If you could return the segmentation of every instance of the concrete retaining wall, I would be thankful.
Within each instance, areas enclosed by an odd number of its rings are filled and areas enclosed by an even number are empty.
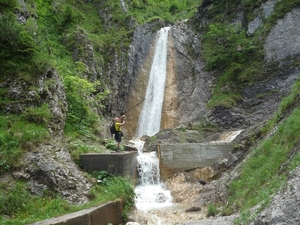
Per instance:
[[[109,203],[99,206],[65,215],[45,220],[31,224],[32,225],[107,225],[110,223],[114,225],[118,225],[122,224],[122,204],[121,199],[117,201],[109,202]]]
[[[171,144],[162,144],[158,146],[158,153],[160,161],[160,167],[162,179],[166,178],[173,173],[186,170],[211,166],[219,159],[228,157],[229,152],[233,150],[234,143],[230,142],[211,142],[209,143],[188,143],[179,144],[181,143]]]
[[[133,152],[110,153],[101,153],[81,154],[80,157],[82,168],[86,171],[103,171],[101,170],[107,171],[113,174],[125,177],[131,179],[129,180],[133,180],[137,179],[137,167],[136,169],[137,164],[136,157],[138,153],[135,151],[131,151]]]

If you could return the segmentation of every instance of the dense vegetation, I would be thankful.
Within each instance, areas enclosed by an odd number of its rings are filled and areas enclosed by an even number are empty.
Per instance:
[[[94,142],[111,144],[111,140],[99,140],[99,124],[103,118],[93,110],[95,106],[104,110],[103,102],[110,92],[101,80],[96,82],[85,78],[90,76],[84,64],[72,58],[72,51],[76,44],[76,35],[83,32],[98,50],[95,58],[104,68],[111,59],[108,53],[112,48],[116,51],[126,51],[134,28],[128,24],[141,24],[159,18],[171,24],[179,20],[192,17],[201,0],[131,0],[125,9],[120,5],[120,1],[112,0],[103,1],[95,0],[85,3],[81,0],[58,1],[54,0],[25,0],[26,6],[32,14],[37,14],[38,18],[30,17],[24,25],[18,22],[14,14],[20,7],[15,0],[0,0],[0,80],[11,79],[19,79],[29,84],[29,89],[35,90],[39,75],[52,67],[57,70],[66,87],[68,106],[68,116],[65,128],[65,138],[68,142],[68,147],[75,161],[82,152],[102,152],[106,146],[93,144]],[[235,5],[240,5],[245,10],[247,21],[253,19],[253,12],[264,0],[234,0],[230,1],[216,1],[205,16],[213,21],[209,26],[200,28],[205,32],[202,39],[204,51],[203,56],[206,62],[206,69],[215,73],[217,83],[209,106],[222,105],[229,108],[241,99],[240,91],[244,86],[269,77],[273,65],[263,65],[262,60],[263,53],[261,42],[275,22],[292,8],[300,5],[299,0],[279,1],[276,6],[274,15],[265,21],[265,29],[260,30],[251,36],[247,35],[243,25],[233,26],[231,20],[237,9]],[[300,125],[299,109],[295,109],[289,118],[280,125],[274,135],[251,152],[251,157],[242,168],[241,176],[230,184],[230,198],[227,206],[209,206],[209,213],[214,214],[220,209],[225,216],[237,211],[243,212],[242,217],[235,223],[242,224],[248,223],[254,217],[247,211],[259,202],[263,207],[270,202],[270,195],[275,193],[286,179],[286,173],[300,163],[300,153],[296,154],[291,161],[287,161],[296,142],[300,139],[298,129]],[[71,206],[54,193],[46,193],[42,199],[28,194],[25,183],[19,182],[11,186],[0,185],[0,224],[24,224],[87,207],[120,197],[125,199],[129,208],[133,203],[133,194],[131,185],[124,178],[113,177],[103,172],[92,176],[108,181],[94,187],[90,193],[92,201],[88,204],[80,207]],[[0,87],[0,175],[15,171],[23,165],[19,158],[40,143],[51,139],[46,126],[51,118],[48,105],[40,103],[37,107],[29,107],[21,114],[4,114],[3,106],[16,103],[18,100],[10,98],[5,87]],[[269,121],[261,132],[263,137],[276,127],[281,117],[289,111],[299,95],[299,82],[297,82],[290,96],[284,99],[278,112],[273,120]],[[98,3],[113,15],[110,24],[105,23],[104,18],[98,15]],[[265,187],[259,190],[257,186]],[[104,195],[104,189],[109,192]],[[285,163],[285,167],[280,166]]]

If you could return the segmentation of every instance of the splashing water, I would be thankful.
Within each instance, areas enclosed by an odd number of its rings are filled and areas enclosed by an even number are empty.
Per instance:
[[[136,197],[135,202],[137,209],[141,210],[146,212],[152,209],[155,209],[172,205],[172,197],[169,190],[165,188],[163,183],[160,181],[159,160],[155,152],[146,153],[142,153],[142,149],[144,142],[142,141],[134,141],[139,153],[137,157],[137,161],[138,169],[139,180],[138,184],[135,189]]]

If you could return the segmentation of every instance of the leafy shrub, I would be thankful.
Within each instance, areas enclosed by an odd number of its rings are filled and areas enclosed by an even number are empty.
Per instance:
[[[38,125],[42,124],[47,125],[52,117],[52,115],[47,104],[43,104],[42,106],[38,107],[31,107],[26,109],[22,116],[28,120],[30,122],[34,123]]]
[[[12,9],[12,8],[16,7],[17,3],[16,0],[1,0],[0,3],[0,10],[8,9]]]
[[[218,210],[216,205],[214,204],[209,204],[207,208],[207,215],[208,217],[217,215],[217,214],[219,210]]]
[[[109,149],[114,150],[116,149],[116,143],[114,139],[106,139],[108,140],[104,140],[106,141],[105,146],[105,147]],[[123,146],[121,145],[120,147],[122,151]]]
[[[0,17],[0,50],[1,48],[0,54],[1,64],[0,62],[2,73],[8,73],[8,71],[16,70],[20,65],[25,64],[31,62],[36,52],[37,47],[31,35],[17,22],[16,17],[11,12]]]

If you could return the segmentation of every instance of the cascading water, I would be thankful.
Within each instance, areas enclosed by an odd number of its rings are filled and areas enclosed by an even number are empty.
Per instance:
[[[158,33],[158,37],[155,49],[155,52],[149,78],[148,85],[146,90],[146,94],[142,109],[140,114],[136,136],[140,137],[144,135],[152,136],[157,133],[160,129],[161,119],[161,115],[163,103],[165,86],[166,77],[167,53],[167,45],[169,26],[161,29]]]
[[[166,75],[167,53],[167,44],[169,27],[161,29],[158,33],[158,37],[156,45],[155,52],[151,69],[143,107],[140,114],[136,137],[140,137],[144,135],[152,136],[160,131],[161,116],[164,94]],[[135,202],[137,209],[144,211],[161,207],[167,206],[172,204],[172,198],[170,192],[164,188],[164,184],[160,182],[159,160],[155,152],[145,153],[142,151],[144,143],[143,141],[134,141],[138,151],[137,161],[138,165],[139,181],[135,191],[137,197]]]
[[[136,186],[135,191],[136,197],[135,202],[137,209],[146,212],[152,209],[169,206],[172,205],[172,198],[170,192],[165,188],[163,183],[160,181],[159,160],[155,152],[145,153],[141,152],[144,142],[142,141],[139,142],[135,142],[140,146],[139,151],[137,158],[138,169],[139,179],[138,185]]]

